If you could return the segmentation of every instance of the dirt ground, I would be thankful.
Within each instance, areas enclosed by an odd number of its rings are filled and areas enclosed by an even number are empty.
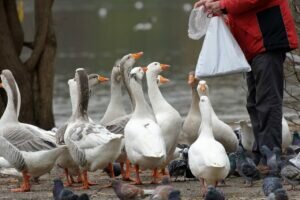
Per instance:
[[[5,199],[9,200],[18,199],[32,199],[41,200],[52,199],[52,190],[53,184],[52,180],[57,177],[60,177],[61,173],[59,169],[53,169],[51,175],[46,175],[40,178],[40,184],[32,183],[32,188],[31,192],[23,193],[13,193],[9,190],[18,187],[18,180],[4,175],[0,175],[0,198],[1,200]],[[254,182],[254,186],[250,188],[244,186],[242,178],[238,177],[233,177],[226,180],[226,185],[218,187],[223,191],[225,195],[227,200],[245,200],[254,199],[258,200],[265,199],[261,189],[262,181],[258,181]],[[90,199],[94,199],[109,200],[118,199],[111,188],[103,189],[98,189],[102,186],[107,185],[110,181],[109,177],[103,173],[96,172],[89,174],[91,181],[95,182],[99,185],[93,186],[89,190],[85,191],[79,191],[75,190],[75,192],[78,193],[86,192],[90,195]],[[200,193],[200,185],[198,180],[191,180],[185,181],[181,180],[172,183],[174,187],[180,190],[182,195],[182,200],[198,200],[202,199]],[[146,184],[150,182],[149,176],[150,172],[144,171],[146,172],[142,172],[142,180],[146,183],[141,188],[154,189],[156,185]],[[291,200],[300,200],[300,186],[298,186],[299,189],[295,191],[289,191],[288,193]],[[289,188],[289,185],[284,187]],[[81,186],[76,184],[75,186]],[[71,190],[74,190],[72,187]]]

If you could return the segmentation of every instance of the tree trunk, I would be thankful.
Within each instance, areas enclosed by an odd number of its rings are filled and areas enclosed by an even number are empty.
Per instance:
[[[0,70],[7,69],[11,70],[18,84],[22,98],[19,120],[27,123],[34,124],[46,129],[51,129],[54,125],[54,121],[52,108],[53,88],[54,66],[54,61],[56,49],[56,40],[54,31],[52,25],[52,21],[51,8],[54,0],[35,0],[35,23],[36,27],[35,40],[33,43],[32,52],[28,60],[24,63],[21,61],[20,56],[22,49],[25,44],[23,30],[18,18],[15,0],[0,0]],[[0,96],[0,112],[3,113],[6,105],[6,94],[1,89]]]

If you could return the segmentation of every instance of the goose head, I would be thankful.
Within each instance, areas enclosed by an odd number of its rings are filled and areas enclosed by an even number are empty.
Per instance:
[[[144,52],[140,52],[136,53],[131,53],[124,56],[123,56],[119,62],[118,67],[122,68],[121,69],[121,70],[125,70],[126,71],[131,68],[140,57],[142,57],[143,53]]]
[[[130,77],[131,81],[133,79],[137,82],[141,84],[144,74],[145,73],[143,68],[141,67],[137,67],[133,68],[130,72]]]
[[[96,85],[100,83],[103,83],[109,81],[109,79],[103,76],[96,74],[89,74],[88,76],[89,88],[92,88]]]
[[[199,83],[199,80],[196,78],[195,73],[194,71],[191,71],[188,76],[188,83],[192,88],[196,88],[198,83]]]
[[[6,70],[3,70],[0,76],[1,76],[1,80],[0,87],[4,88],[5,92],[6,91],[8,99],[11,99],[12,102],[16,112],[18,116],[20,108],[20,103],[21,99],[18,86],[12,73],[10,70],[4,69]]]
[[[156,74],[157,75],[163,71],[165,71],[169,69],[170,67],[170,65],[166,64],[162,64],[158,62],[154,62],[150,63],[147,67],[147,72],[152,72]]]
[[[200,80],[198,84],[197,90],[200,97],[203,96],[208,96],[209,94],[209,89],[207,84],[205,80]]]
[[[170,82],[170,80],[166,78],[161,75],[158,75],[157,78],[157,84],[160,86],[165,84],[169,82]]]

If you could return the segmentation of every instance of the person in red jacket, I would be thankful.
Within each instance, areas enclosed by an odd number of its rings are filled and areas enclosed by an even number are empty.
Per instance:
[[[251,121],[255,137],[256,143],[252,151],[260,155],[260,146],[267,145],[271,150],[275,147],[281,148],[282,138],[282,122],[283,84],[284,79],[283,74],[283,65],[285,58],[285,53],[298,47],[297,33],[287,0],[200,0],[196,2],[194,7],[204,6],[208,13],[219,14],[227,14],[228,24],[232,33],[243,51],[251,67],[252,71],[247,73],[247,83],[248,87],[247,104],[247,108]]]

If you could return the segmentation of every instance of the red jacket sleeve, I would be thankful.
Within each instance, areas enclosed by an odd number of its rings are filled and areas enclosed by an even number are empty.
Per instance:
[[[220,0],[221,6],[223,8],[225,8],[228,13],[231,14],[235,15],[236,14],[241,14],[250,10],[264,5],[271,2],[269,1],[271,0]]]

